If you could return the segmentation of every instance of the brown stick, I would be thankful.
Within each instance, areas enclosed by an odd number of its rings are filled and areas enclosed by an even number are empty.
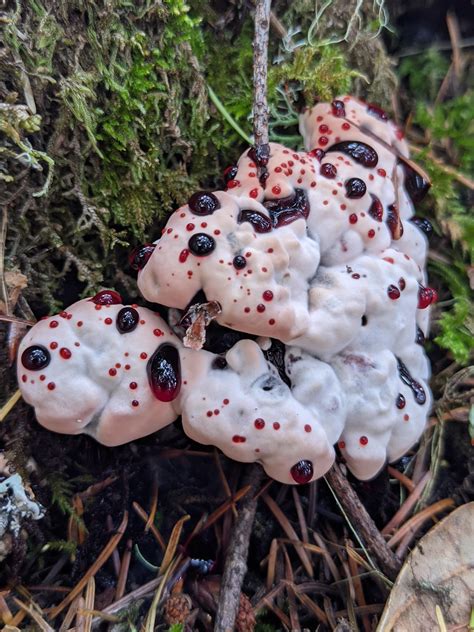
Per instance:
[[[377,560],[381,569],[388,578],[393,580],[397,575],[401,566],[401,562],[391,550],[377,528],[364,506],[337,464],[336,463],[326,475],[327,480],[364,543]]]
[[[245,483],[251,486],[250,490],[238,508],[238,517],[234,525],[231,542],[227,552],[214,628],[216,632],[230,632],[234,630],[235,620],[239,606],[242,583],[247,571],[247,561],[249,542],[258,502],[256,496],[263,477],[263,470],[259,465],[253,464],[246,467]]]

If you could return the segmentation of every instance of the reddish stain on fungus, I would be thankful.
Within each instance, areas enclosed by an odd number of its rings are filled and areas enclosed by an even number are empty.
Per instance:
[[[68,359],[70,358],[72,354],[70,350],[67,348],[61,348],[59,352],[61,357],[64,359]]]

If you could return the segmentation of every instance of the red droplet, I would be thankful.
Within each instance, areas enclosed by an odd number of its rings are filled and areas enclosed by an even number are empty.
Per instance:
[[[66,311],[63,311],[59,313],[59,316],[63,318],[67,318],[67,314],[68,315]]]
[[[206,417],[212,417],[213,415],[212,411],[208,410],[210,411],[207,411],[206,415],[208,416]]]
[[[272,193],[275,195],[279,195],[281,192],[281,187],[278,185],[274,185],[276,186],[272,187]]]
[[[105,318],[104,323],[108,325],[112,324],[113,320],[112,319],[108,317],[109,318]]]
[[[385,177],[386,175],[386,173],[385,169],[381,168],[379,168],[378,170],[377,168],[377,172],[381,177]]]
[[[281,427],[279,422],[275,422],[273,423],[273,427],[275,430],[279,430],[280,428]]]
[[[350,125],[349,123],[343,123],[341,127],[342,127],[343,130],[349,130],[351,126]]]
[[[53,320],[49,323],[49,327],[51,328],[54,328],[58,327],[59,323],[57,322],[59,321]]]
[[[242,443],[246,442],[246,438],[242,436],[238,435],[234,435],[232,438],[232,441],[235,443]]]
[[[227,182],[227,187],[231,189],[236,187],[240,186],[240,182],[237,180],[229,180],[231,181]]]
[[[261,304],[258,304],[257,307],[257,312],[262,313],[266,310],[266,309],[265,305]]]
[[[258,197],[258,188],[255,188],[251,190],[249,194],[250,197],[255,199],[256,198]]]
[[[320,170],[320,174],[325,177],[329,179],[333,179],[335,178],[337,174],[337,170],[335,166],[333,164],[329,163],[325,163],[321,165]]]
[[[365,436],[361,436],[359,440],[360,444],[364,446],[368,444],[368,438]]]
[[[358,219],[357,215],[353,213],[349,217],[349,223],[353,224],[357,223]]]
[[[292,467],[290,471],[292,477],[296,483],[300,484],[304,484],[310,481],[313,476],[313,466],[311,461],[307,460],[301,460]]]
[[[27,377],[26,375],[22,375],[22,381],[25,382],[27,381]]]
[[[389,285],[387,289],[387,293],[390,299],[395,300],[399,298],[400,298],[400,291],[396,286],[392,284],[393,285]]]
[[[139,401],[137,400],[132,400],[132,402],[131,402],[133,407],[138,407],[139,405]]]
[[[319,144],[323,146],[326,146],[328,143],[328,138],[325,136],[321,136],[319,139]]]
[[[128,364],[127,363],[124,367],[125,370],[130,370],[131,366]]]
[[[226,405],[230,404],[229,403],[229,398],[228,400],[227,398],[223,400],[223,404]]]
[[[58,347],[58,343],[54,341],[50,343],[50,349],[54,350],[55,349]]]
[[[346,445],[344,441],[342,440],[338,442],[338,447],[341,449],[345,449]]]
[[[401,277],[398,282],[399,287],[402,292],[405,289],[406,285],[405,279],[402,277]]]
[[[265,426],[265,421],[261,418],[257,418],[256,420],[255,418],[254,424],[255,428],[259,430],[264,428]]]
[[[263,292],[262,297],[265,301],[272,301],[274,296],[272,291],[268,290],[267,290]]]
[[[321,124],[319,127],[319,132],[322,134],[324,134],[328,132],[329,128],[326,124]]]
[[[102,290],[95,295],[90,301],[97,305],[106,305],[119,304],[123,303],[121,295],[117,292],[113,290]]]
[[[60,356],[64,359],[68,359],[70,358],[72,354],[70,350],[67,348],[61,348],[59,352]]]
[[[351,278],[355,279],[359,279],[360,278],[360,274],[356,273],[355,273],[351,275]]]
[[[333,100],[331,104],[332,110],[332,114],[338,118],[342,118],[346,116],[344,102],[339,100]]]
[[[147,364],[147,371],[148,381],[154,395],[159,401],[165,402],[169,402],[173,400],[178,396],[181,386],[181,376],[180,359],[178,351],[174,345],[168,344],[162,344],[153,354]]]
[[[82,327],[83,325],[83,321],[78,321],[77,323],[77,327]]]
[[[133,390],[135,390],[137,387],[138,386],[136,382],[132,382],[129,384],[129,388]]]
[[[214,415],[216,415],[216,416],[220,414],[220,413],[219,409],[214,409]]]
[[[269,322],[269,325],[274,325],[275,323],[275,319],[271,319],[267,322]]]
[[[408,421],[409,420],[409,416],[410,415],[406,414],[404,416],[404,421]]]
[[[54,390],[56,387],[55,383],[53,382],[49,382],[47,385],[48,390]]]
[[[179,257],[179,261],[182,263],[186,262],[187,259],[189,254],[189,250],[187,249],[183,249],[180,254]]]
[[[375,235],[375,230],[372,229],[368,231],[368,236],[369,238],[373,238]]]
[[[437,291],[430,287],[424,287],[420,285],[418,295],[418,308],[423,309],[427,308],[428,306],[437,301],[438,297]]]
[[[249,313],[251,311],[250,308],[251,307],[245,307],[244,310],[245,313]]]
[[[114,368],[110,368],[108,373],[109,373],[110,376],[116,376],[117,372],[118,371]]]
[[[158,328],[153,330],[153,334],[158,337],[159,337],[165,334]]]
[[[312,429],[311,425],[307,424],[304,427],[305,432],[309,433],[313,430]]]
[[[141,354],[140,352],[140,358],[143,359],[147,359],[148,355],[146,352],[142,352]]]
[[[186,226],[186,230],[190,232],[194,230],[195,228],[195,224],[192,223],[188,223]]]
[[[402,409],[404,408],[406,404],[406,400],[403,394],[399,393],[396,400],[396,405],[398,409]]]

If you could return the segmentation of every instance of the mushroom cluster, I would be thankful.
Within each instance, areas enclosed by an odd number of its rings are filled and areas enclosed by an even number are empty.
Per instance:
[[[436,291],[426,286],[426,221],[414,217],[414,205],[429,189],[426,177],[409,159],[403,135],[381,109],[346,96],[327,104],[321,103],[301,114],[300,127],[307,150],[299,153],[271,142],[269,158],[262,161],[252,148],[225,172],[226,191],[196,192],[186,205],[171,215],[160,239],[136,250],[130,259],[138,274],[138,285],[146,300],[171,308],[167,324],[157,313],[136,305],[124,306],[116,291],[105,291],[35,325],[21,344],[18,366],[19,382],[25,399],[35,407],[38,421],[52,430],[76,434],[84,431],[106,445],[117,445],[153,432],[182,416],[184,431],[194,440],[219,447],[225,454],[241,462],[259,461],[271,477],[286,483],[304,483],[324,475],[335,461],[335,443],[350,469],[360,480],[374,477],[387,460],[399,459],[421,435],[430,408],[429,365],[421,344],[428,327],[429,305],[436,300]],[[221,336],[221,345],[205,344],[205,327],[215,318],[213,338]],[[189,330],[198,325],[200,336],[189,336]],[[191,326],[184,337],[183,328],[191,314]]]

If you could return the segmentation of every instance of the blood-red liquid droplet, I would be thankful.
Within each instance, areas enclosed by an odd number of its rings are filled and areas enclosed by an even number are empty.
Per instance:
[[[265,421],[261,418],[257,418],[256,420],[255,418],[254,424],[255,428],[259,430],[264,428],[265,426]]]
[[[370,208],[369,207],[368,213],[375,221],[381,222],[383,218],[383,206],[379,198],[371,193],[372,201]]]
[[[389,285],[387,289],[387,293],[388,295],[391,300],[396,300],[401,297],[400,296],[400,291],[396,286],[392,284],[393,285]]]
[[[313,430],[312,429],[311,425],[307,424],[304,427],[305,432],[309,433]]]
[[[107,326],[108,325],[112,324],[113,321],[112,318],[108,317],[106,318],[105,318],[104,322]]]
[[[129,384],[129,388],[133,390],[137,389],[137,385],[138,386],[136,382],[132,382]]]
[[[238,255],[234,257],[233,262],[233,266],[237,269],[242,269],[246,267],[246,262],[247,264],[245,257],[241,256],[242,255]]]
[[[238,219],[238,223],[249,222],[257,233],[264,233],[272,231],[272,226],[269,218],[257,211],[244,209],[240,213]]]
[[[360,444],[364,446],[368,444],[368,438],[365,436],[361,436],[359,440]]]
[[[398,282],[398,285],[401,291],[403,291],[405,289],[406,285],[405,279],[402,277],[401,277]]]
[[[342,141],[331,146],[325,153],[334,152],[340,152],[350,156],[355,162],[366,168],[374,168],[378,162],[378,155],[374,148],[367,144],[360,141]]]
[[[342,118],[346,116],[344,102],[339,100],[333,100],[331,104],[332,112],[333,115],[339,118]]]
[[[174,345],[168,344],[163,344],[153,354],[147,364],[147,372],[149,385],[155,397],[160,401],[169,402],[175,399],[179,393],[181,385],[181,374],[179,353]]]
[[[275,422],[273,423],[273,427],[275,430],[279,430],[280,428],[281,427],[279,422]]]
[[[234,435],[232,438],[232,441],[235,443],[242,443],[246,442],[246,438],[242,436],[238,435]]]
[[[366,186],[363,180],[359,178],[351,178],[345,182],[346,193],[346,197],[353,199],[358,199],[364,196],[366,192]]]
[[[258,304],[257,307],[257,312],[262,313],[266,310],[266,309],[265,305],[261,304]]]
[[[51,357],[49,351],[44,347],[40,345],[33,345],[24,350],[21,357],[21,362],[24,367],[29,370],[36,371],[44,369],[50,363]]]
[[[436,290],[430,287],[424,287],[420,285],[418,295],[418,308],[423,309],[427,308],[428,306],[437,301],[438,297]]]
[[[54,328],[58,327],[59,323],[57,322],[59,321],[53,320],[49,323],[50,328]]]
[[[189,255],[189,250],[187,249],[183,249],[180,253],[179,258],[179,262],[181,263],[185,263]]]
[[[117,292],[113,290],[103,290],[99,292],[89,301],[92,302],[96,305],[112,305],[119,304],[123,303],[121,295]]]
[[[262,297],[265,301],[272,301],[274,296],[272,291],[268,290],[267,290],[263,292]]]
[[[383,121],[388,121],[388,116],[386,112],[379,106],[375,104],[368,104],[367,108],[367,112],[373,116]]]
[[[51,382],[47,384],[48,391],[49,390],[53,390],[57,387],[56,386],[54,382]]]
[[[345,449],[346,446],[345,441],[342,440],[338,442],[338,447],[341,449]]]
[[[132,400],[132,402],[131,402],[133,407],[138,407],[139,405],[139,401],[137,400]]]
[[[349,222],[350,224],[354,224],[357,223],[358,219],[357,215],[353,213],[349,217]]]
[[[112,376],[112,377],[117,375],[117,370],[114,368],[110,368],[109,371],[109,375]]]
[[[295,482],[299,484],[303,484],[307,483],[312,479],[313,475],[313,465],[311,461],[307,460],[301,460],[292,467],[290,471],[291,475]]]
[[[60,356],[64,359],[68,359],[70,358],[72,354],[70,350],[67,348],[63,348],[65,347],[61,348],[59,352]]]
[[[320,174],[325,177],[329,179],[333,179],[336,177],[337,173],[337,169],[333,164],[329,163],[325,163],[321,165],[320,170]]]
[[[402,409],[404,408],[406,404],[406,400],[403,394],[399,393],[396,400],[396,405],[398,409]]]
[[[192,212],[197,215],[202,216],[212,214],[216,210],[220,208],[220,204],[218,198],[213,193],[202,191],[200,191],[193,194],[189,200],[188,204]]]
[[[129,256],[129,264],[132,269],[136,271],[139,271],[143,269],[152,255],[157,244],[147,243],[134,249]],[[123,302],[120,299],[119,303]]]
[[[137,310],[129,306],[128,306],[121,309],[118,313],[116,319],[116,327],[120,334],[124,334],[132,332],[137,326],[139,321],[139,314]]]

